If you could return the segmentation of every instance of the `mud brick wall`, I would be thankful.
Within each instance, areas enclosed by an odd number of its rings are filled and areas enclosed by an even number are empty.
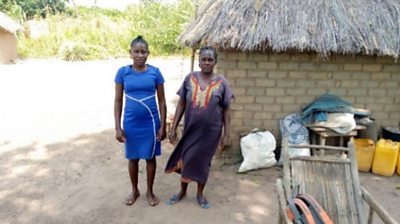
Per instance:
[[[271,131],[280,143],[279,120],[294,112],[300,113],[305,106],[324,93],[328,91],[353,104],[354,107],[369,109],[376,120],[377,127],[399,125],[400,119],[400,63],[389,57],[359,56],[348,56],[334,55],[327,59],[322,59],[314,54],[267,54],[245,53],[226,51],[220,51],[217,66],[217,73],[225,75],[230,83],[236,98],[232,104],[232,117],[231,138],[232,148],[225,154],[232,155],[239,153],[239,146],[240,134],[245,133],[256,127]]]

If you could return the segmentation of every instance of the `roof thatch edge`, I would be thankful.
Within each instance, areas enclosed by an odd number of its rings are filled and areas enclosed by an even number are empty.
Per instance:
[[[13,34],[15,34],[18,30],[22,29],[21,28],[20,24],[15,21],[5,14],[1,12],[0,13],[0,28],[4,30]]]

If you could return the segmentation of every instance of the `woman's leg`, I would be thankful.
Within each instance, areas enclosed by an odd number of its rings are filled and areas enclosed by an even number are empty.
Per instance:
[[[197,194],[197,201],[202,208],[208,208],[209,206],[207,199],[204,197],[203,192],[203,191],[205,187],[206,183],[198,183]]]
[[[129,160],[128,163],[128,167],[130,179],[131,183],[132,191],[128,196],[126,200],[126,204],[128,205],[132,205],[136,200],[139,197],[140,193],[138,189],[138,168],[139,160],[137,159],[135,160]]]
[[[146,196],[150,205],[153,206],[157,205],[159,203],[159,199],[154,195],[153,190],[153,186],[156,173],[156,157],[154,157],[154,158],[150,160],[146,160],[147,179],[147,191]]]
[[[188,183],[181,182],[181,188],[180,192],[172,196],[170,200],[169,199],[168,204],[170,204],[171,205],[176,203],[182,200],[186,195],[188,184]]]
[[[186,195],[188,184],[188,183],[181,182],[181,191],[177,194],[178,198],[178,201],[185,197]]]

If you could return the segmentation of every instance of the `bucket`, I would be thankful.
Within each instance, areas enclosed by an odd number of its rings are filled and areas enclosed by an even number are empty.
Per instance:
[[[369,118],[362,118],[357,121],[357,124],[361,125],[365,127],[365,129],[359,130],[357,136],[359,137],[357,138],[371,139],[375,142],[373,143],[377,142],[378,138],[378,133],[376,124],[374,120]]]
[[[384,139],[380,139],[377,143],[376,145],[375,152],[373,160],[372,171],[373,173],[384,176],[392,176],[395,170],[397,161],[398,160],[398,156],[400,144],[399,142],[395,142],[391,140]]]
[[[400,142],[400,128],[398,127],[383,127],[382,130],[382,138],[387,139],[391,139],[389,140]]]
[[[371,168],[374,156],[375,149],[375,145],[373,140],[371,139],[365,139],[357,138],[359,139],[354,139],[354,141],[356,152],[356,159],[358,167],[358,170],[362,172],[369,172]]]

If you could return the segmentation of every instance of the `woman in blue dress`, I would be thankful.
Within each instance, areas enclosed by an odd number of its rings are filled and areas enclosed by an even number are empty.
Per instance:
[[[140,159],[146,159],[147,181],[147,190],[146,197],[150,205],[154,206],[158,204],[159,200],[153,192],[153,187],[156,171],[156,157],[161,154],[160,142],[165,138],[166,118],[166,107],[164,89],[164,79],[158,68],[146,63],[149,53],[148,44],[140,35],[131,42],[130,54],[134,64],[121,67],[118,71],[115,78],[115,96],[114,105],[115,131],[115,136],[117,140],[125,145],[125,156],[128,161],[128,168],[132,187],[132,191],[125,200],[126,205],[132,205],[140,195],[138,188],[138,164]],[[122,109],[124,105],[124,112],[123,121],[121,122]],[[158,98],[158,109],[156,100]]]

